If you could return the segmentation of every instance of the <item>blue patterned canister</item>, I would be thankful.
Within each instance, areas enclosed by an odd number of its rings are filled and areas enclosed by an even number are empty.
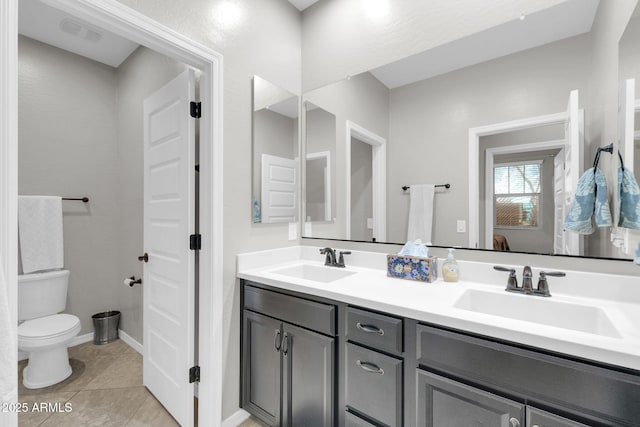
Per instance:
[[[403,256],[387,254],[387,277],[399,278],[416,281],[431,282],[437,280],[437,257],[431,257],[425,258],[410,256]]]

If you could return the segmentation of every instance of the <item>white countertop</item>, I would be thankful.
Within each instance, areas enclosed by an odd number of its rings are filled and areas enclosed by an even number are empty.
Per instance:
[[[330,299],[396,315],[549,350],[640,371],[640,278],[632,276],[618,276],[570,271],[565,278],[548,277],[552,298],[545,298],[529,295],[507,294],[513,297],[565,303],[601,308],[617,330],[619,337],[611,337],[466,310],[454,307],[467,289],[481,290],[498,296],[506,294],[504,290],[508,274],[494,271],[491,264],[460,261],[460,282],[446,283],[440,278],[434,284],[386,277],[386,254],[355,251],[345,258],[348,270],[356,273],[331,282],[324,283],[273,273],[285,267],[304,264],[323,267],[324,257],[318,253],[318,248],[303,246],[293,247],[238,255],[236,276],[278,288]],[[541,268],[533,268],[535,285]],[[519,282],[522,276],[522,267],[517,267]]]

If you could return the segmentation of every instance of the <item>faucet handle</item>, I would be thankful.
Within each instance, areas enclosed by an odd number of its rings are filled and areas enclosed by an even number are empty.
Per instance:
[[[541,271],[539,274],[539,278],[537,288],[532,292],[536,295],[546,297],[551,297],[546,276],[561,277],[565,277],[567,273],[563,272],[554,271],[548,272]]]
[[[350,255],[351,253],[351,251],[340,251],[339,254],[339,258],[336,264],[336,267],[345,267],[344,259],[343,255]]]
[[[516,271],[516,269],[499,266],[493,266],[494,270],[508,272],[510,272],[506,290],[509,291],[515,291],[518,289]]]

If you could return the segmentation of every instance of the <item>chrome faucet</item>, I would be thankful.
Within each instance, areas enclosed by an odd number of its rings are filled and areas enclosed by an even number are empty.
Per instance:
[[[352,253],[349,251],[343,251],[339,252],[339,257],[336,261],[336,254],[334,249],[328,247],[320,249],[321,254],[325,255],[325,261],[324,265],[329,266],[337,267],[341,267],[341,268],[345,267],[344,259],[344,255],[348,255]]]
[[[533,276],[532,271],[530,266],[525,266],[523,270],[523,275],[522,292],[526,294],[532,294],[533,292],[532,277]]]
[[[499,266],[494,266],[494,270],[509,272],[509,277],[506,289],[506,291],[511,292],[523,293],[529,295],[533,295],[547,297],[551,296],[546,278],[547,276],[562,277],[566,276],[566,273],[562,272],[540,272],[537,288],[533,288],[532,281],[532,272],[531,267],[525,266],[523,270],[523,281],[522,286],[518,286],[516,273],[515,269]]]
[[[331,248],[327,247],[327,248],[320,249],[320,253],[325,255],[325,263],[324,265],[330,266],[334,266],[336,262],[335,253],[335,251]]]

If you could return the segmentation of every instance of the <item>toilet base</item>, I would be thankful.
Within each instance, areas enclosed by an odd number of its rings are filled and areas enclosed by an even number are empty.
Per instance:
[[[70,376],[72,372],[69,362],[67,346],[63,344],[61,346],[40,351],[33,351],[29,353],[28,365],[23,369],[23,384],[28,389],[37,389],[47,387],[58,383],[64,380]]]

